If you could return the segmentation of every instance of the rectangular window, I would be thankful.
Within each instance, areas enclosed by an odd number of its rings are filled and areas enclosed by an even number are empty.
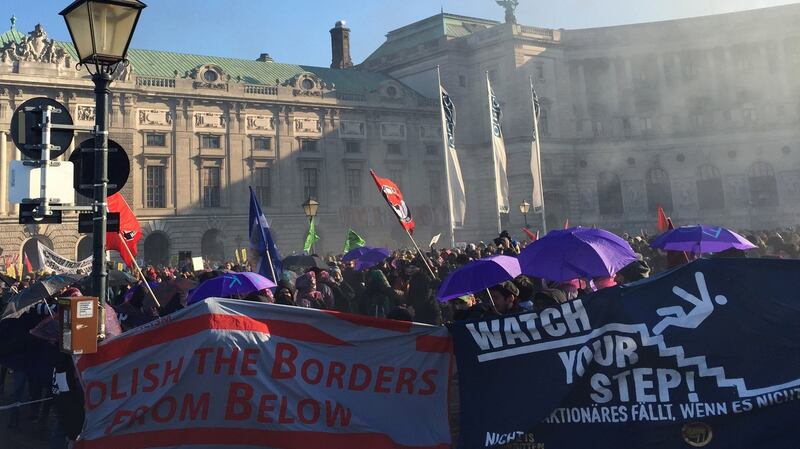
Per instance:
[[[545,77],[544,72],[544,64],[540,63],[537,63],[535,67],[535,73],[537,81],[544,81]]]
[[[463,75],[459,75],[459,86],[462,87],[467,87],[467,85],[466,76]]]
[[[430,156],[436,156],[438,155],[440,150],[440,145],[428,144],[426,145],[425,146],[425,155]]]
[[[271,143],[272,139],[269,137],[253,137],[252,142],[252,150],[271,150]]]
[[[146,167],[146,208],[162,208],[166,207],[166,183],[165,181],[166,167],[162,166],[156,166],[152,165]]]
[[[219,167],[204,167],[202,170],[202,193],[203,207],[208,208],[220,207],[221,179],[221,171]]]
[[[745,107],[743,110],[743,118],[745,122],[750,123],[754,122],[756,120],[756,116],[755,111],[752,107]]]
[[[151,147],[166,147],[166,135],[162,133],[145,133],[146,146]]]
[[[360,153],[361,149],[360,142],[356,141],[348,140],[349,141],[345,141],[345,152],[348,153]]]
[[[429,190],[431,205],[441,205],[444,203],[442,189],[442,176],[440,172],[434,171],[430,171],[428,174],[429,186]]]
[[[200,135],[200,149],[221,149],[221,135]]]
[[[648,117],[644,117],[642,118],[641,119],[641,127],[643,131],[643,132],[647,133],[651,131],[652,131],[653,127],[652,118]]]
[[[699,130],[703,128],[704,126],[704,117],[702,114],[698,113],[694,113],[690,115],[690,121],[691,125],[694,130]]]
[[[303,168],[302,175],[304,191],[304,199],[313,198],[318,199],[318,178],[319,170],[316,168]]]
[[[622,121],[623,132],[625,136],[630,136],[632,132],[632,130],[631,123],[629,118],[623,118]]]
[[[593,132],[595,137],[599,137],[603,135],[603,127],[602,122],[598,121],[595,121],[593,125]]]
[[[403,176],[403,171],[400,169],[390,169],[389,172],[389,179],[391,179],[401,190],[402,192],[403,184],[402,178]]]
[[[730,110],[725,110],[723,113],[723,120],[726,122],[731,122],[732,120],[732,114]]]
[[[307,152],[316,152],[318,151],[317,146],[317,141],[315,140],[301,140],[300,143],[300,151]]]
[[[361,187],[362,173],[361,169],[347,169],[345,178],[349,203],[350,206],[354,206],[361,205]]]
[[[399,143],[391,143],[387,144],[387,153],[393,155],[401,155],[402,153],[402,145]]]
[[[253,171],[254,183],[254,190],[259,202],[262,207],[268,207],[272,206],[271,195],[271,167],[258,167]]]

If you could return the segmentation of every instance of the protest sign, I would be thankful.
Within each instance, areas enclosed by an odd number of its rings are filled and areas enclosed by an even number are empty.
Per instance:
[[[196,271],[200,271],[204,270],[204,265],[203,258],[198,256],[199,257],[192,257],[192,262],[193,270]]]
[[[461,404],[460,448],[499,447],[539,449],[578,447],[605,448],[747,448],[752,447],[797,448],[795,428],[800,416],[800,304],[796,284],[800,261],[731,259],[701,260],[636,284],[601,290],[587,297],[536,312],[458,323],[451,326],[458,366]]]
[[[82,436],[82,448],[123,447],[129,449],[159,446],[206,447],[233,447],[238,446],[295,449],[343,447],[380,449],[399,448],[450,448],[447,400],[452,344],[445,328],[315,310],[226,299],[208,299],[101,344],[97,353],[78,358],[76,363],[85,391],[86,420]]]

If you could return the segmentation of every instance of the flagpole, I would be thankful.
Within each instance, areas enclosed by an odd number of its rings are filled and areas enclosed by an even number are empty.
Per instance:
[[[265,241],[266,253],[266,255],[270,269],[273,278],[273,282],[277,284],[278,280],[276,277],[276,275],[272,261],[268,242]]]
[[[539,117],[533,95],[534,95],[534,84],[533,75],[529,76],[530,83],[531,97],[534,122],[534,136],[535,138],[537,163],[539,168],[539,175],[538,180],[533,181],[538,184],[537,186],[541,195],[542,199],[541,213],[543,234],[547,235],[547,230],[545,208],[545,201],[543,187],[543,171],[541,163],[541,149],[540,142],[541,138],[538,127]]]
[[[438,96],[442,126],[442,133],[444,148],[444,155],[448,203],[449,209],[448,213],[450,230],[451,248],[455,248],[455,226],[453,216],[453,203],[451,183],[449,158],[447,153],[449,150],[448,134],[442,101],[442,87],[440,69],[439,65],[436,66],[438,83],[437,89],[439,93]]]
[[[133,264],[135,269],[139,272],[141,278],[147,290],[150,294],[156,305],[159,309],[162,306],[154,294],[142,271],[132,253],[130,249],[124,240],[121,234],[117,233],[118,238],[121,240],[122,245],[126,250]]]
[[[415,240],[409,231],[404,226],[404,229],[418,252],[423,261],[423,262],[431,275],[433,279],[437,279],[437,277],[434,273],[431,266],[429,264],[426,257],[423,253]]]
[[[501,193],[498,189],[499,185],[497,177],[498,171],[498,161],[495,153],[493,132],[494,132],[492,128],[493,124],[492,95],[492,91],[490,86],[489,71],[485,71],[487,83],[487,91],[489,102],[489,112],[490,134],[490,138],[492,149],[492,154],[495,182],[495,198],[497,218],[497,231],[499,235],[502,231],[502,222],[501,218],[499,197]]]

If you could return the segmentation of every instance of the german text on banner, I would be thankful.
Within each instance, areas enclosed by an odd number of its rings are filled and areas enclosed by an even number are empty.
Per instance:
[[[460,448],[516,447],[551,448],[674,448],[703,447],[708,449],[751,448],[789,449],[798,447],[796,427],[800,419],[800,298],[795,287],[800,261],[733,259],[703,259],[643,282],[601,290],[593,295],[541,311],[457,324],[451,327],[458,366],[461,405]]]
[[[80,446],[87,449],[116,447],[129,449],[154,447],[314,449],[353,447],[377,449],[450,448],[447,405],[451,344],[445,328],[298,308],[223,299],[209,299],[103,343],[98,353],[79,357],[76,363],[85,391],[86,419]]]

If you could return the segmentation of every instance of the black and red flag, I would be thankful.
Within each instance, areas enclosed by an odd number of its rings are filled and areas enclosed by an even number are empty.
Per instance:
[[[374,180],[379,190],[385,199],[397,216],[402,227],[412,234],[415,228],[415,224],[409,208],[405,202],[401,191],[393,181],[387,178],[379,178],[372,169],[370,173]]]
[[[109,212],[116,212],[120,213],[120,225],[119,232],[108,232],[106,237],[108,250],[117,250],[122,258],[129,267],[133,267],[133,259],[137,254],[137,245],[141,237],[141,227],[135,215],[125,200],[119,192],[108,197],[107,202],[107,208]],[[127,249],[122,246],[127,246]]]

